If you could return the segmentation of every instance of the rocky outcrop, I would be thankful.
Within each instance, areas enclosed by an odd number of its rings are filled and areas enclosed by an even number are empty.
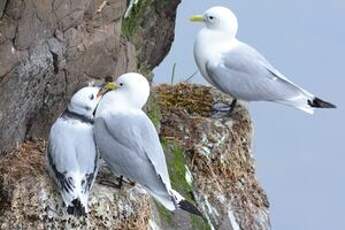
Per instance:
[[[181,84],[174,87],[166,85],[158,87],[156,91],[160,97],[159,101],[161,118],[161,138],[165,147],[173,187],[196,203],[207,217],[209,226],[213,229],[270,229],[269,212],[269,203],[266,195],[256,179],[255,175],[254,160],[251,155],[252,125],[248,111],[242,106],[237,106],[230,118],[227,113],[213,114],[213,105],[219,103],[231,104],[231,98],[218,92],[214,88],[196,86],[185,84]],[[196,225],[191,229],[201,229],[206,228],[202,222],[196,222],[191,219],[191,226]],[[175,218],[171,217],[172,223]]]
[[[53,181],[48,177],[44,155],[46,142],[42,140],[28,141],[15,151],[5,156],[0,163],[0,173],[2,176],[0,182],[0,229],[91,229],[143,229],[148,228],[149,222],[149,217],[151,213],[149,196],[141,189],[137,187],[126,187],[121,190],[96,183],[93,188],[89,203],[91,208],[87,218],[83,217],[79,219],[66,215],[60,196],[56,191],[56,187]],[[106,179],[103,175],[109,176],[104,174],[98,177],[98,179]]]
[[[25,138],[36,137],[45,137],[51,124],[63,109],[77,85],[87,80],[94,79],[102,79],[106,76],[116,76],[128,71],[134,71],[139,67],[142,72],[148,72],[160,62],[168,52],[173,39],[176,10],[179,0],[168,1],[150,0],[141,0],[127,12],[127,0],[48,0],[44,1],[26,0],[9,0],[0,2],[0,136],[0,152],[12,149],[17,143],[21,143]],[[123,19],[125,12],[128,16]]]
[[[88,218],[80,220],[63,215],[63,205],[52,181],[47,175],[44,156],[45,148],[45,141],[35,141],[27,142],[15,151],[7,155],[0,163],[0,173],[3,177],[0,181],[0,228],[15,226],[21,229],[31,228],[40,229],[62,227],[80,227],[89,229],[110,227],[114,229],[146,229],[150,228],[171,229],[239,229],[258,230],[270,228],[267,197],[255,178],[254,162],[251,153],[252,126],[248,112],[244,107],[238,105],[230,118],[226,113],[218,114],[213,114],[212,105],[216,102],[228,103],[232,100],[210,87],[181,84],[176,86],[170,86],[164,85],[154,89],[154,102],[147,109],[151,118],[156,124],[160,124],[160,136],[168,162],[168,166],[173,187],[201,209],[207,219],[191,215],[183,211],[172,213],[153,201],[138,185],[134,187],[126,186],[121,190],[96,183],[93,189],[90,201],[90,211]],[[116,180],[102,170],[99,179]]]

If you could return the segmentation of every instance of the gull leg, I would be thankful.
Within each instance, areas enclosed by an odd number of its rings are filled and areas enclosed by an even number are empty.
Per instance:
[[[214,103],[212,107],[213,111],[213,112],[217,113],[221,113],[228,112],[230,110],[230,106],[228,104],[221,102],[216,102],[215,105]]]
[[[219,113],[228,113],[230,116],[234,110],[234,107],[235,109],[237,103],[237,99],[234,98],[229,106],[228,104],[222,102],[218,102],[213,105],[213,110],[216,114]]]
[[[99,179],[99,184],[103,185],[104,186],[110,187],[118,189],[121,189],[121,186],[120,185],[108,180],[102,179],[100,181]]]
[[[114,182],[107,179],[100,179],[98,183],[102,185],[119,189],[122,189],[123,185],[126,184],[130,185],[131,186],[135,186],[136,184],[136,183],[128,179],[128,181],[125,180],[123,176],[118,176],[120,177],[116,177],[116,181],[119,183],[114,183]]]
[[[123,183],[131,186],[135,186],[137,184],[135,182],[127,178],[125,180],[122,175],[119,179],[118,177],[117,180],[120,182],[118,183],[122,185]]]
[[[120,190],[123,186],[123,181],[124,183],[123,176],[122,175],[119,177],[115,179],[118,181],[118,184]]]
[[[234,98],[231,103],[230,105],[230,109],[228,113],[230,115],[233,113],[234,109],[235,108],[237,103],[237,99],[235,98]]]
[[[136,184],[137,183],[128,179],[128,182],[125,182],[132,186],[135,186]]]

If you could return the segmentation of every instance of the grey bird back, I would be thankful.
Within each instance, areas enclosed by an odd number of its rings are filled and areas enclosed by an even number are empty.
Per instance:
[[[95,122],[95,132],[96,142],[102,157],[110,166],[115,171],[126,177],[139,183],[151,191],[170,199],[168,196],[170,183],[165,156],[161,147],[155,128],[144,112],[132,114],[109,114],[104,117],[98,117]]]
[[[238,43],[240,44],[230,51],[223,54],[220,63],[212,63],[210,62],[206,64],[206,69],[209,76],[213,81],[217,88],[238,98],[248,101],[258,101],[262,100],[271,101],[277,101],[290,99],[298,97],[302,95],[307,96],[311,95],[290,81],[280,73],[259,53],[251,47],[243,43]]]

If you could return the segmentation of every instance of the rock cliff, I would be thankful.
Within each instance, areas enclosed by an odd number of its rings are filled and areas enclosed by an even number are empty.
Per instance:
[[[77,85],[87,80],[94,79],[102,79],[107,76],[117,76],[123,73],[139,69],[143,72],[147,73],[163,59],[169,50],[174,36],[174,26],[177,6],[180,1],[141,0],[135,5],[132,0],[130,10],[128,10],[127,0],[38,0],[2,0],[0,6],[0,136],[0,152],[10,150],[18,143],[23,142],[25,138],[36,137],[45,137],[51,124],[63,109]],[[126,12],[128,17],[123,17]]]
[[[198,206],[206,216],[205,220],[181,211],[170,213],[151,199],[140,187],[127,185],[122,189],[99,183],[101,179],[115,181],[103,166],[90,198],[90,212],[87,218],[77,219],[64,215],[61,199],[55,191],[55,186],[47,176],[45,162],[46,135],[51,124],[63,109],[77,85],[87,80],[115,76],[128,71],[138,70],[151,78],[150,71],[161,62],[169,50],[173,40],[176,9],[180,1],[140,0],[127,1],[123,0],[78,0],[74,1],[62,0],[6,0],[0,2],[0,153],[0,229],[54,229],[58,228],[75,229],[270,229],[267,197],[255,178],[254,162],[251,152],[252,124],[246,109],[239,105],[231,117],[226,114],[213,114],[212,105],[217,102],[228,102],[232,99],[208,87],[184,84],[174,86],[164,85],[154,88],[146,110],[157,127],[166,154],[173,187]]]

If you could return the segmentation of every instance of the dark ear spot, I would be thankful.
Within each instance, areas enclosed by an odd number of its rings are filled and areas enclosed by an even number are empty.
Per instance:
[[[91,107],[87,106],[83,107],[88,111],[91,111],[93,109]]]
[[[92,94],[89,96],[90,100],[93,100],[94,99],[94,95]]]

